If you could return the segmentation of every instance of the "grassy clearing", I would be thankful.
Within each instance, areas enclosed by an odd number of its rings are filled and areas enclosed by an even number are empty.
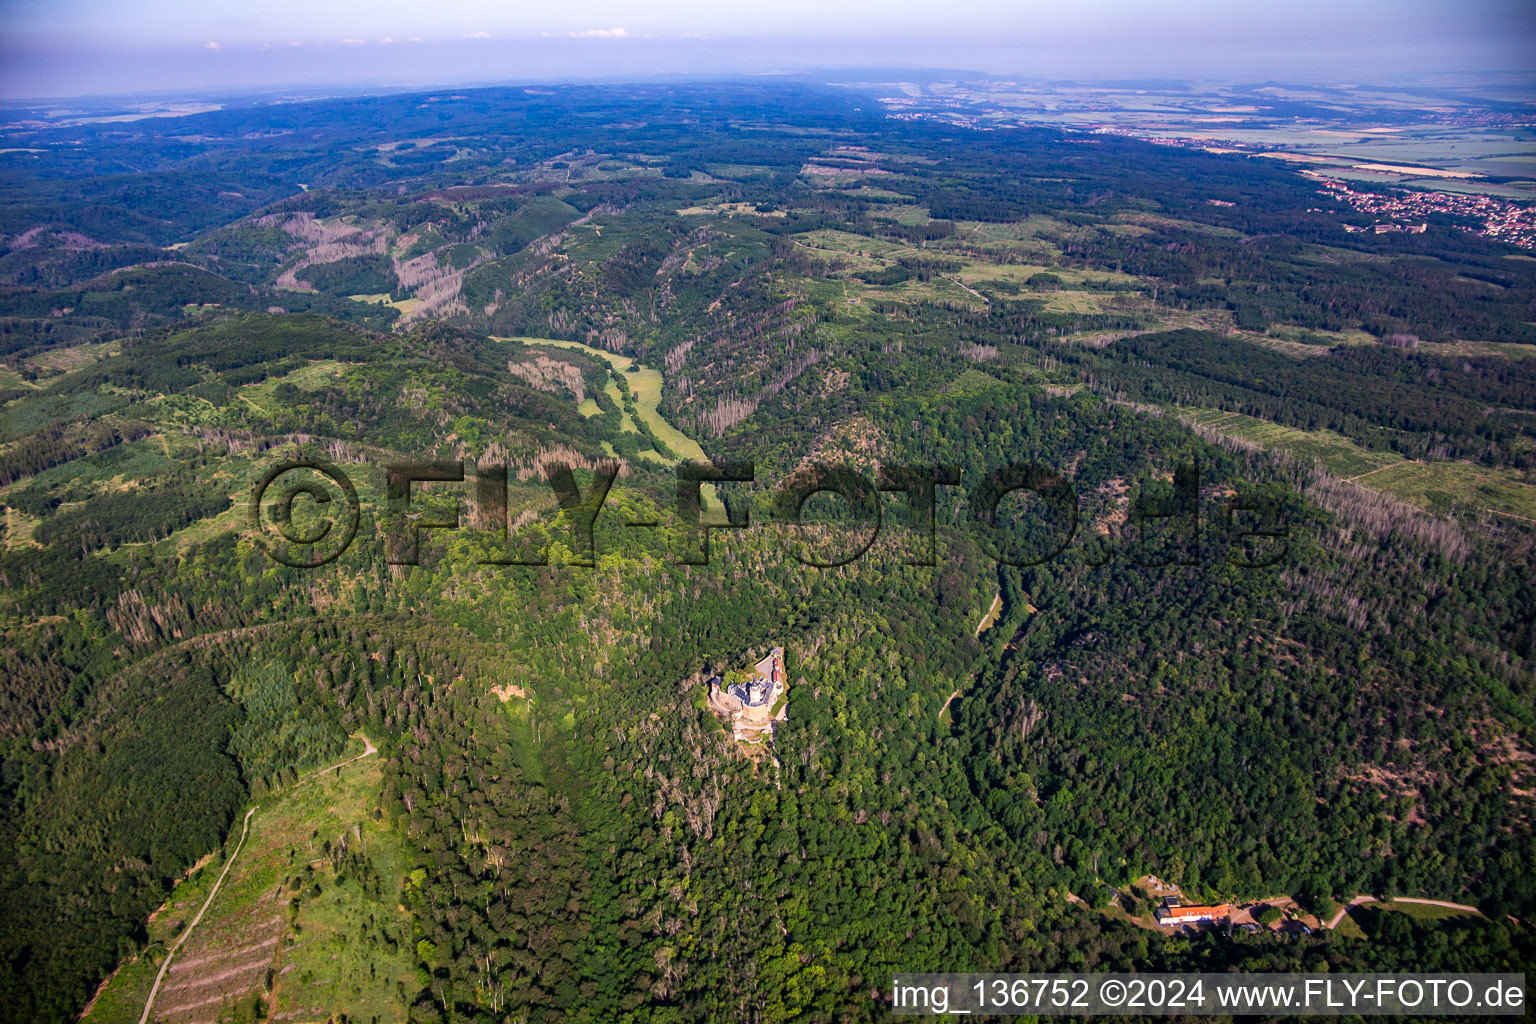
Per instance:
[[[144,1003],[168,948],[164,943],[156,943],[134,958],[124,962],[104,985],[82,1020],[94,1024],[137,1024],[143,1011]]]
[[[1059,235],[1071,233],[1079,229],[1066,222],[1049,216],[1036,214],[1024,219],[1008,222],[956,221],[958,235],[968,242],[984,242],[1015,241],[1035,238],[1045,235]]]
[[[996,387],[1009,387],[1007,383],[974,367],[969,367],[945,387],[941,393],[949,395],[970,395]]]
[[[292,877],[302,875],[306,885],[297,897],[299,907],[281,953],[272,995],[272,1017],[322,1008],[325,1013],[345,1012],[351,1020],[376,1020],[383,1024],[404,1020],[407,1011],[400,993],[414,990],[416,979],[409,914],[400,909],[397,887],[410,868],[402,845],[387,823],[372,820],[380,789],[381,765],[377,756],[349,766],[291,794],[265,824],[270,866]],[[361,850],[380,881],[374,894],[364,891],[368,883],[335,854],[343,841],[349,850]]]
[[[682,460],[704,462],[711,461],[698,442],[676,428],[660,414],[658,407],[661,398],[664,380],[660,371],[645,366],[631,373],[634,362],[632,357],[599,349],[574,341],[519,337],[492,339],[516,341],[526,345],[543,345],[571,349],[605,361],[617,372],[622,374],[635,401],[638,416],[655,435]],[[719,502],[713,485],[706,484],[701,487],[704,509],[713,511]],[[620,405],[622,396],[611,382],[609,395]],[[662,461],[662,456],[657,452],[653,458]]]
[[[979,301],[988,285],[1006,286],[1010,294],[1043,300],[1046,309],[1055,312],[1099,314],[1116,297],[1096,289],[1110,285],[1139,284],[1139,278],[1121,273],[1064,268],[1055,264],[1055,248],[1033,236],[1058,226],[1048,218],[1032,218],[1020,225],[964,224],[959,237],[968,245],[983,245],[998,251],[998,263],[947,250],[942,242],[922,247],[837,230],[809,231],[795,243],[810,252],[841,258],[858,270],[885,268],[904,258],[959,260],[961,267],[952,273],[937,274],[925,281],[915,278],[892,286],[869,286],[845,279],[848,298],[868,299],[877,297],[905,301]],[[1066,287],[1059,290],[1029,290],[1026,284],[1031,277],[1049,273]],[[922,210],[903,209],[901,222],[920,222],[925,216]],[[1016,262],[1022,254],[1029,262]]]
[[[1405,902],[1390,900],[1382,903],[1370,905],[1376,908],[1402,913],[1419,921],[1430,922],[1462,917],[1477,916],[1474,912],[1427,904]]]
[[[23,364],[49,375],[64,375],[85,368],[101,359],[120,351],[118,342],[110,341],[52,348],[25,359]]]
[[[637,434],[641,432],[627,410],[623,409],[623,396],[616,384],[610,381],[605,387],[605,392],[622,411],[619,428],[621,433],[628,433]]]
[[[15,388],[29,388],[38,389],[42,386],[27,381],[16,371],[7,366],[0,366],[0,388],[10,389]]]
[[[1334,331],[1277,324],[1270,327],[1266,333],[1269,338],[1300,343],[1321,349],[1334,345],[1372,345],[1379,344],[1379,339],[1363,330]]]
[[[285,383],[291,384],[303,391],[316,391],[330,383],[344,372],[346,364],[331,360],[315,360],[284,375],[265,379],[258,383],[247,385],[238,390],[237,395],[255,410],[265,416],[271,417],[281,410],[282,404],[275,399],[274,394],[277,387]]]
[[[838,230],[828,230],[811,231],[797,237],[807,247],[848,255],[862,255],[885,260],[894,260],[902,256],[933,257],[934,253],[914,246]]]
[[[1249,442],[1267,450],[1283,450],[1300,459],[1315,461],[1332,473],[1393,496],[1431,512],[1445,514],[1460,506],[1536,521],[1536,488],[1513,470],[1491,468],[1460,461],[1423,462],[1405,459],[1396,453],[1369,450],[1330,430],[1306,431],[1220,410],[1180,408],[1179,412],[1201,426]]]
[[[123,963],[102,987],[83,1020],[88,1024],[137,1024],[161,963],[188,921],[197,913],[222,867],[222,859],[216,854],[193,866],[175,887],[166,902],[150,916],[147,925],[149,941],[139,954]],[[178,957],[184,957],[191,947],[191,939]],[[197,934],[209,925],[209,920],[206,916]],[[232,838],[238,840],[239,826],[238,821]]]
[[[1050,293],[1046,298],[1044,308],[1051,312],[1074,313],[1098,313],[1103,312],[1104,293],[1063,290],[1058,292]]]
[[[1409,462],[1394,466],[1359,481],[1431,511],[1444,513],[1461,504],[1503,515],[1536,521],[1536,487],[1524,481],[1513,470],[1492,468],[1459,461],[1426,463]]]
[[[679,216],[696,216],[703,215],[720,216],[743,215],[775,217],[783,218],[787,214],[781,210],[767,212],[759,211],[754,203],[740,202],[718,202],[705,205],[696,205],[676,210]]]
[[[595,348],[579,342],[562,339],[527,337],[501,337],[491,336],[492,341],[511,341],[526,345],[536,345],[563,348],[582,352],[586,354],[606,361],[616,369],[623,371],[628,369],[635,362],[631,357]]]
[[[1338,924],[1333,930],[1334,934],[1345,938],[1363,940],[1368,938],[1359,923],[1347,912],[1340,920]]]
[[[5,506],[5,525],[4,542],[6,550],[13,551],[42,546],[33,537],[33,533],[41,520],[30,516],[9,506]]]
[[[1519,359],[1536,357],[1536,345],[1517,343],[1497,343],[1460,340],[1446,343],[1421,343],[1420,350],[1436,355],[1483,356],[1490,356]]]
[[[1065,286],[1084,285],[1135,284],[1141,280],[1131,275],[1107,271],[1098,271],[1067,268],[1046,264],[992,264],[966,259],[964,268],[955,275],[959,280],[972,285],[998,281],[1023,284],[1037,274],[1048,273],[1059,279]]]
[[[1346,437],[1329,430],[1306,431],[1235,413],[1209,409],[1180,408],[1179,412],[1201,426],[1257,445],[1267,450],[1283,450],[1300,459],[1319,462],[1332,473],[1348,478],[1379,471],[1405,461],[1397,453],[1368,451]]]
[[[236,496],[232,505],[221,513],[192,523],[160,542],[178,555],[183,554],[194,545],[205,543],[222,534],[236,532],[246,527],[249,515],[249,510],[244,493]]]
[[[77,481],[82,485],[101,488],[118,485],[128,480],[140,480],[157,472],[177,465],[176,456],[184,450],[179,438],[167,438],[162,435],[156,435],[66,462],[0,489],[0,494],[13,489],[34,488],[46,490]]]
[[[931,222],[932,218],[927,208],[902,204],[896,204],[883,207],[871,211],[873,217],[910,227],[925,225]]]
[[[664,381],[661,372],[651,368],[642,368],[633,372],[629,372],[635,361],[630,357],[594,348],[577,342],[554,339],[516,338],[496,340],[515,340],[524,344],[553,346],[576,350],[606,361],[617,371],[622,373],[635,399],[639,417],[670,448],[685,460],[709,461],[698,443],[671,425],[658,411]],[[618,404],[623,400],[617,387],[610,383],[608,392]]]
[[[909,302],[956,302],[968,304],[974,308],[980,308],[983,302],[965,287],[946,277],[934,277],[926,281],[914,278],[896,285],[885,286],[867,285],[855,280],[848,282],[848,296],[867,302],[873,299],[882,299]]]
[[[409,298],[398,300],[393,300],[389,293],[378,293],[376,294],[358,294],[347,296],[351,300],[365,303],[392,306],[404,314],[409,314],[420,305],[421,300],[414,298]]]

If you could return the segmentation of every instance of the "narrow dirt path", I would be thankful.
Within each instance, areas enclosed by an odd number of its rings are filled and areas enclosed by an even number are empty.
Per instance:
[[[951,703],[961,695],[961,690],[957,688],[948,697],[941,708],[940,717],[949,709]]]
[[[1354,482],[1376,473],[1403,465],[1405,463],[1422,466],[1424,464],[1416,460],[1407,460],[1405,459],[1372,469],[1357,475],[1345,478],[1345,482]]]
[[[978,624],[974,635],[979,638],[981,634],[991,628],[996,622],[1002,607],[1001,593],[999,591],[994,597],[988,610]]]
[[[1418,904],[1436,906],[1449,909],[1467,912],[1480,915],[1481,911],[1477,907],[1453,902],[1431,899],[1404,897],[1395,897],[1391,902]]]
[[[175,955],[204,915],[218,893],[219,889],[243,846],[248,834],[250,820],[259,808],[259,804],[248,810],[245,816],[240,841],[229,858],[204,903],[190,923],[184,929],[171,948],[158,973],[148,997],[139,1024],[148,1024],[156,995],[173,961]]]
[[[937,276],[953,284],[979,299],[986,305],[990,307],[990,300],[979,292],[955,278],[950,277],[946,275],[938,274]]]
[[[1353,898],[1345,905],[1340,908],[1324,926],[1330,930],[1336,928],[1347,912],[1349,907],[1381,902],[1405,903],[1434,906],[1481,915],[1481,911],[1477,907],[1448,901],[1423,898],[1403,897],[1394,897],[1389,901],[1381,901],[1371,896],[1361,895]]]
[[[260,805],[249,808],[244,817],[240,841],[229,857],[198,913],[183,929],[164,960],[149,994],[139,1024],[148,1024],[156,997],[175,956],[211,905],[228,873],[242,849],[248,835],[250,822]],[[285,792],[290,792],[330,771],[338,769],[376,753],[377,749],[366,735],[359,733],[366,749],[360,754],[316,771],[299,780]]]
[[[1368,902],[1373,902],[1372,897],[1356,896],[1342,906],[1338,910],[1324,925],[1327,929],[1332,930],[1336,928],[1342,920],[1351,906],[1358,906]]]
[[[1498,510],[1496,509],[1486,508],[1480,510],[1487,512],[1520,520],[1527,522],[1536,522],[1536,519]]]
[[[359,733],[358,738],[362,739],[365,748],[363,752],[353,757],[315,771],[296,781],[293,786],[283,792],[286,794],[330,772],[342,768],[377,752],[377,748],[372,743],[365,734]]]

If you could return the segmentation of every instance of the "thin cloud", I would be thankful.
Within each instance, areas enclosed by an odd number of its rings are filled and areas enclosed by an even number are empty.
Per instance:
[[[218,51],[222,49],[221,45],[215,41],[210,41],[205,43],[203,48],[210,51]]]
[[[614,27],[605,29],[590,29],[585,31],[568,33],[573,38],[608,39],[621,39],[628,38],[629,34],[624,27]]]
[[[355,47],[359,47],[367,45],[365,40],[356,38],[344,38],[339,40],[340,44],[344,46]]]
[[[464,38],[475,40],[487,40],[491,39],[490,34],[483,30],[482,30],[466,34]]]

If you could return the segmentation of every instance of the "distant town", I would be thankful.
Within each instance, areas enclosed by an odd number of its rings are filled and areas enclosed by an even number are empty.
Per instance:
[[[1309,176],[1318,178],[1322,185],[1320,192],[1358,211],[1391,220],[1369,226],[1345,226],[1346,231],[1374,230],[1377,234],[1395,231],[1423,232],[1427,225],[1421,218],[1431,215],[1447,215],[1477,219],[1482,227],[1463,226],[1464,230],[1523,248],[1536,250],[1536,207],[1495,198],[1490,196],[1404,189],[1394,189],[1392,194],[1356,190],[1344,182],[1303,171]],[[1401,224],[1402,220],[1419,220],[1417,224]]]

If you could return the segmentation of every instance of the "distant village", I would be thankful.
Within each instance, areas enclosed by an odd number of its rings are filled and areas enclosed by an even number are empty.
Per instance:
[[[1368,226],[1345,226],[1346,231],[1372,231],[1379,233],[1402,231],[1418,233],[1426,229],[1427,223],[1403,225],[1398,220],[1415,220],[1431,214],[1444,214],[1478,219],[1483,226],[1464,230],[1528,249],[1536,249],[1536,207],[1482,195],[1410,190],[1394,190],[1394,194],[1357,191],[1338,179],[1319,178],[1322,185],[1320,193],[1348,205],[1354,210],[1393,220]]]

